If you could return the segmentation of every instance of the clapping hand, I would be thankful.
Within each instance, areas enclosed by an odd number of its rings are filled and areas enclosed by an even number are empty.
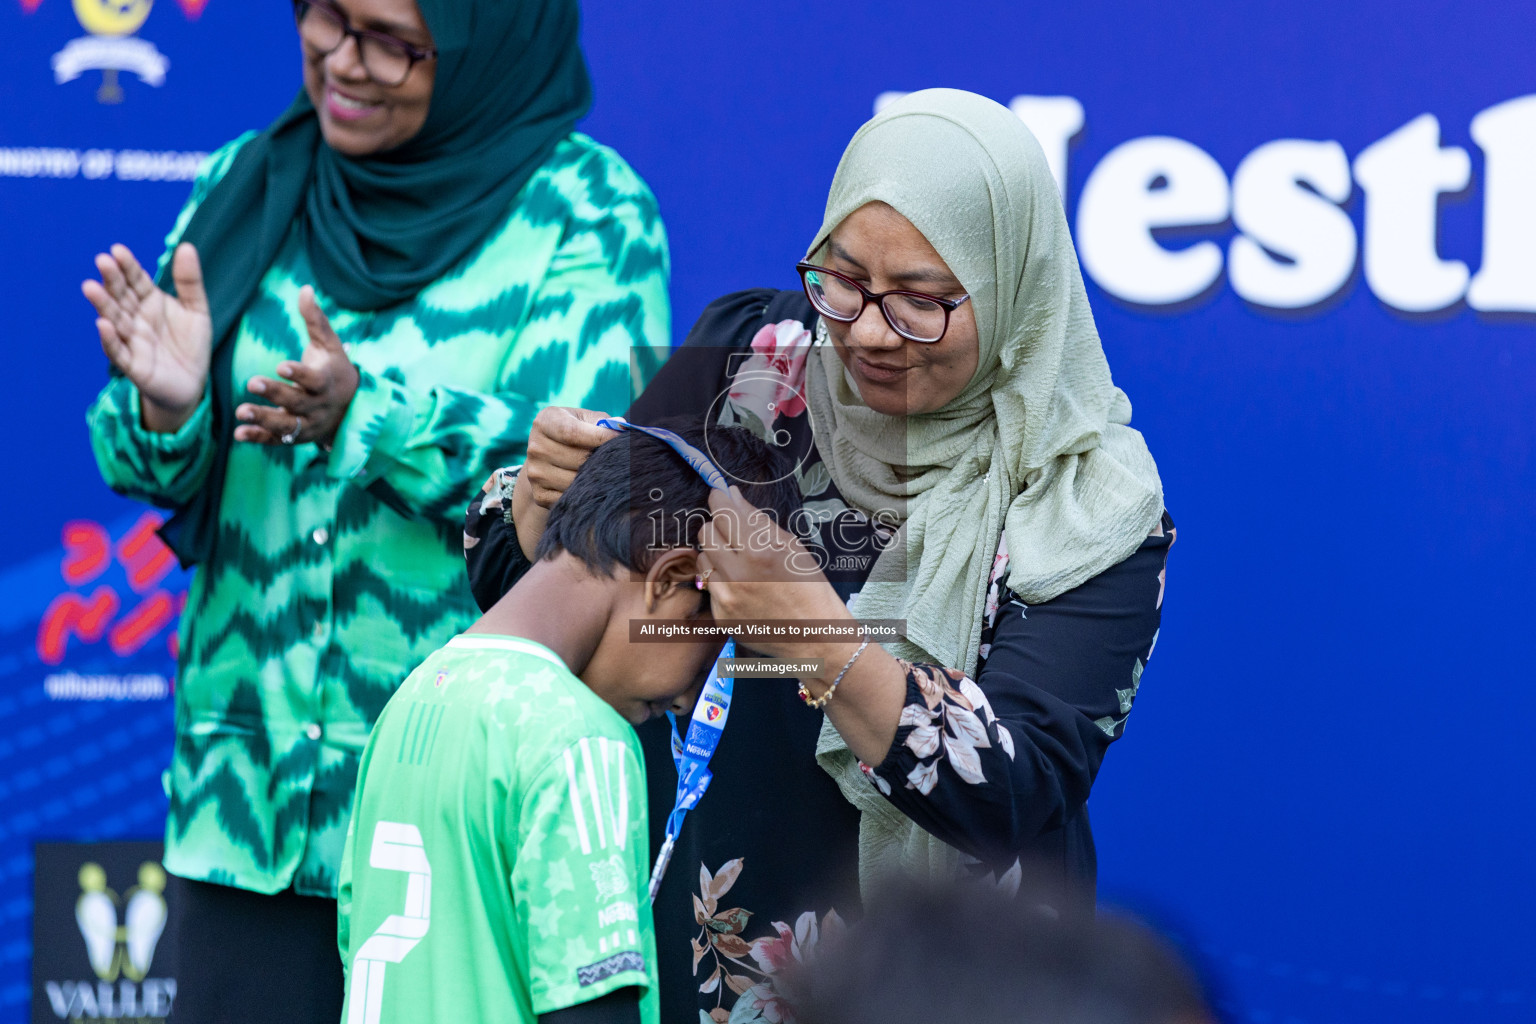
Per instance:
[[[85,280],[81,290],[98,312],[96,323],[103,350],[112,364],[138,388],[141,398],[141,413],[145,427],[153,432],[172,433],[188,420],[200,401],[207,385],[211,347],[211,319],[198,255],[192,244],[182,243],[175,251],[171,271],[178,295],[172,296],[159,288],[125,245],[113,245],[109,254],[98,254],[95,263],[102,280]]]
[[[271,445],[315,442],[330,444],[359,386],[360,375],[315,299],[313,289],[306,285],[299,290],[299,307],[310,340],[300,361],[282,361],[275,369],[281,380],[260,376],[250,378],[247,390],[270,401],[272,405],[242,403],[235,411],[240,424],[235,428],[235,440]]]

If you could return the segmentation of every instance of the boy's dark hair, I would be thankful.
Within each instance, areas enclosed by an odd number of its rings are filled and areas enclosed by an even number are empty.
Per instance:
[[[596,572],[612,576],[616,565],[644,574],[663,549],[696,545],[700,527],[710,519],[709,487],[691,466],[666,443],[636,431],[626,431],[594,450],[551,511],[534,560],[548,559],[565,550]],[[740,427],[712,427],[707,431],[692,421],[649,424],[670,429],[712,459],[747,500],[769,514],[781,528],[790,529],[792,517],[801,506],[798,484],[783,455],[754,434]]]

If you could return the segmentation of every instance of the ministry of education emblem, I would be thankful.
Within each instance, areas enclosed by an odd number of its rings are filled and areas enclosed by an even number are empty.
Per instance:
[[[124,96],[118,77],[120,71],[131,72],[148,85],[157,87],[164,83],[169,61],[153,43],[134,36],[149,15],[154,0],[73,0],[73,7],[77,20],[89,35],[69,41],[51,60],[56,81],[61,84],[78,79],[85,71],[100,70],[103,82],[96,93],[101,103],[120,103]]]

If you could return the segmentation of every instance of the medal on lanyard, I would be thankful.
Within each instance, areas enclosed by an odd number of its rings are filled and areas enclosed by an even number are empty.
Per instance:
[[[675,714],[668,712],[667,717],[671,726],[671,750],[678,779],[673,808],[667,819],[664,840],[653,867],[649,887],[649,901],[654,902],[687,812],[697,805],[712,780],[709,763],[717,747],[729,714],[734,679],[719,676],[718,661],[704,683],[684,735],[679,735]],[[729,485],[724,474],[710,458],[672,431],[630,424],[621,417],[609,417],[597,421],[597,426],[617,431],[633,430],[658,439],[670,446],[714,489],[729,490]],[[727,641],[721,652],[721,658],[735,657],[735,641]]]

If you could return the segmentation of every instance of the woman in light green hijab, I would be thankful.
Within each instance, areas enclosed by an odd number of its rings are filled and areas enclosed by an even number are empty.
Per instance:
[[[667,1019],[692,1019],[686,999],[717,1020],[775,1019],[768,977],[859,901],[858,890],[893,875],[973,875],[1015,890],[1027,868],[1090,895],[1096,865],[1085,803],[1106,749],[1121,733],[1159,627],[1165,557],[1172,538],[1156,467],[1104,360],[1056,187],[1037,142],[1009,110],[971,93],[933,89],[902,98],[861,128],[845,151],[801,272],[802,292],[742,292],[715,302],[629,414],[638,423],[677,413],[760,430],[789,454],[808,513],[785,531],[742,526],[751,509],[736,496],[716,498],[714,521],[699,532],[704,578],[717,619],[901,620],[900,636],[793,643],[742,637],[760,653],[821,666],[795,684],[738,683],[731,726],[713,761],[714,788],[689,819],[655,908]],[[606,438],[584,410],[550,410],[540,416],[513,502],[521,550],[530,551],[539,520],[587,449]],[[664,728],[646,738],[654,820],[670,809],[674,779]]]

